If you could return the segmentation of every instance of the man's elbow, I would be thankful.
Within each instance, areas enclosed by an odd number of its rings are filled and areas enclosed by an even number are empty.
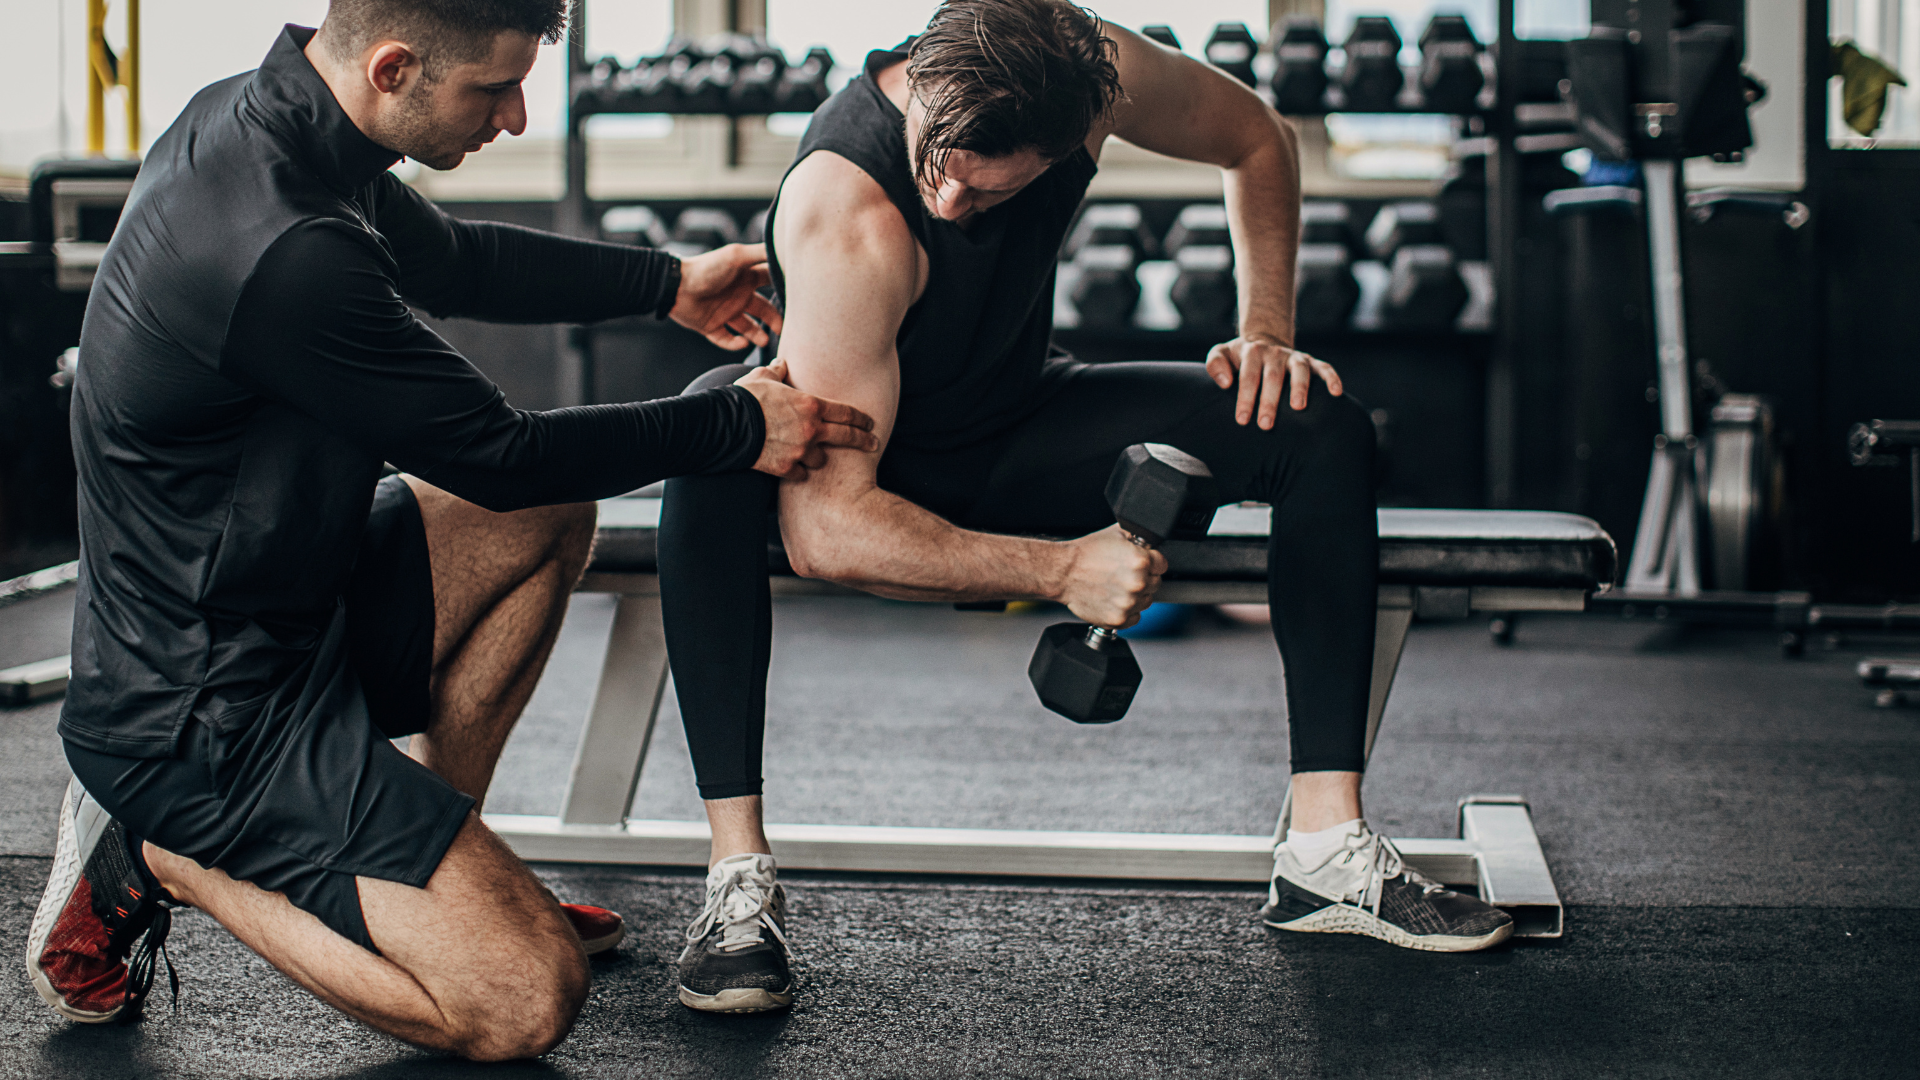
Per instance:
[[[811,508],[798,513],[783,512],[781,525],[783,542],[790,567],[798,577],[844,584],[857,584],[859,569],[847,550],[842,531],[834,527],[835,514]]]

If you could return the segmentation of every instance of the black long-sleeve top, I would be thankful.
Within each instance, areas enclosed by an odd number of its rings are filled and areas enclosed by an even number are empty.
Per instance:
[[[497,511],[612,496],[667,476],[745,468],[757,458],[765,432],[757,403],[737,387],[651,402],[531,412],[511,408],[498,388],[413,315],[409,303],[433,314],[508,322],[587,321],[657,309],[667,288],[666,254],[447,217],[386,171],[397,158],[356,129],[301,51],[314,31],[289,25],[259,69],[205,88],[150,150],[101,267],[86,312],[72,414],[82,554],[70,685],[59,729],[68,740],[101,752],[140,757],[169,755],[189,714],[216,723],[262,697],[313,705],[333,691],[302,681],[335,679],[316,657],[340,631],[337,616],[383,461]]]

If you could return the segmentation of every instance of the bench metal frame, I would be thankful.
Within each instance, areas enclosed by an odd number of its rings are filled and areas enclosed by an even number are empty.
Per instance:
[[[562,811],[558,816],[486,815],[486,822],[526,860],[705,867],[710,836],[706,823],[629,819],[628,815],[646,758],[669,671],[656,573],[588,573],[579,591],[613,593],[619,598],[596,692],[576,752]],[[765,830],[784,868],[814,870],[1265,883],[1270,875],[1273,837],[1246,836],[768,824]],[[1517,937],[1558,938],[1563,928],[1561,903],[1524,799],[1514,795],[1472,795],[1460,801],[1458,838],[1393,840],[1410,865],[1447,885],[1475,887],[1481,897],[1514,915]],[[1587,593],[1577,589],[1381,586],[1366,745],[1369,758],[1414,614],[1461,619],[1475,612],[1584,611]],[[1265,582],[1166,581],[1156,595],[1159,601],[1189,603],[1266,603]],[[828,583],[776,576],[771,582],[775,596],[866,595]],[[1291,801],[1289,791],[1275,835],[1284,834]]]

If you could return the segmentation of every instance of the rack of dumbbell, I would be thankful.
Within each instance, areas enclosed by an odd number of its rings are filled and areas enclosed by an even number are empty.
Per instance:
[[[829,50],[815,46],[796,64],[761,34],[729,33],[700,39],[676,35],[658,55],[641,57],[628,67],[612,56],[600,57],[572,76],[571,114],[578,117],[609,113],[636,113],[743,116],[813,111],[828,97],[827,79],[835,64]]]
[[[1487,259],[1487,130],[1498,80],[1492,58],[1461,15],[1435,15],[1420,36],[1418,63],[1401,64],[1402,41],[1390,18],[1358,17],[1343,44],[1334,48],[1313,18],[1295,16],[1278,23],[1264,48],[1243,23],[1219,23],[1200,52],[1207,61],[1253,88],[1283,114],[1368,113],[1449,113],[1463,117],[1455,167],[1429,200],[1309,199],[1304,203],[1296,282],[1297,325],[1304,344],[1348,334],[1485,334],[1493,328],[1493,278]],[[1138,200],[1089,204],[1068,236],[1057,278],[1055,317],[1062,345],[1090,359],[1133,358],[1218,341],[1235,323],[1233,260],[1223,204]],[[1540,48],[1516,49],[1528,73],[1519,80],[1531,151],[1559,153],[1574,146],[1570,111],[1556,104],[1564,61]],[[1150,26],[1142,33],[1173,49],[1181,46],[1169,27]]]
[[[1065,243],[1056,278],[1054,321],[1059,344],[1090,359],[1134,359],[1166,348],[1199,349],[1233,335],[1236,318],[1236,289],[1225,205],[1214,201],[1140,200],[1091,203],[1083,208]],[[1485,334],[1492,322],[1491,280],[1484,258],[1484,215],[1456,200],[1308,199],[1302,205],[1302,233],[1295,278],[1297,328],[1303,344],[1352,334]],[[1162,351],[1151,358],[1179,359]],[[1477,258],[1458,258],[1463,249]]]

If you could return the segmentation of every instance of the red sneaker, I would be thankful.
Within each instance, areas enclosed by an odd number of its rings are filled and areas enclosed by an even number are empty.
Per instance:
[[[43,999],[66,1017],[84,1023],[106,1023],[133,1014],[148,992],[172,922],[165,892],[136,864],[125,827],[90,798],[75,778],[63,798],[56,851],[50,880],[30,927],[26,961],[33,984]],[[168,958],[168,968],[176,997],[179,984]]]
[[[587,955],[593,956],[613,949],[624,938],[624,923],[620,914],[607,909],[581,904],[560,904],[562,911],[580,938]]]

